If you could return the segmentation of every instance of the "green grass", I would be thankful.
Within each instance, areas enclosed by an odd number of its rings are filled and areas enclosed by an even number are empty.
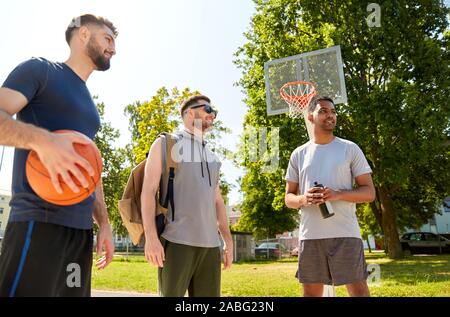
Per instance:
[[[370,287],[372,296],[392,296],[399,297],[422,296],[443,296],[450,297],[450,255],[434,255],[410,256],[400,260],[392,260],[382,256],[377,256],[366,255],[366,261],[369,263],[376,263],[380,265],[381,269],[381,283],[377,286]]]
[[[157,293],[157,269],[149,264],[142,255],[138,256],[129,256],[126,260],[124,256],[119,255],[114,257],[113,263],[112,261],[106,269],[98,270],[94,265],[92,272],[92,289],[109,290],[118,290],[151,293]]]
[[[380,264],[381,281],[376,284],[369,284],[370,291],[372,296],[391,296],[395,297],[424,296],[450,296],[450,255],[411,256],[400,260],[391,260],[382,253],[366,253],[366,260],[368,264]],[[302,295],[300,284],[294,277],[297,267],[297,258],[292,258],[279,261],[259,261],[240,263],[234,263],[231,269],[223,272],[222,279],[222,296],[286,296],[293,297]],[[142,255],[136,256],[129,256],[127,261],[119,254],[106,270],[98,271],[94,266],[92,289],[117,290],[138,292],[157,293],[157,269],[147,263]],[[344,285],[336,288],[337,296],[348,296]]]

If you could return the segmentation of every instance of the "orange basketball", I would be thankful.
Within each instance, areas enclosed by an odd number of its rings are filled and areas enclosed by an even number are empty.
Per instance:
[[[85,169],[79,166],[79,168],[87,180],[89,184],[88,188],[82,187],[78,180],[72,176],[74,182],[80,190],[78,193],[74,193],[65,183],[60,176],[60,182],[63,193],[61,194],[57,193],[51,181],[48,171],[40,161],[36,151],[30,151],[26,163],[26,175],[29,183],[34,192],[41,198],[46,201],[56,205],[60,205],[64,206],[77,204],[90,196],[94,191],[100,179],[102,170],[102,161],[100,152],[95,145],[87,145],[75,143],[73,145],[76,152],[83,157],[90,163],[94,170],[95,174],[91,177]],[[53,133],[62,133],[73,132],[68,130],[57,130]]]

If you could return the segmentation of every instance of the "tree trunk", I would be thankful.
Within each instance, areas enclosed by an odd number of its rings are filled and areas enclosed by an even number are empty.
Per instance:
[[[382,227],[386,244],[387,249],[389,258],[394,259],[402,258],[403,254],[397,229],[396,222],[395,212],[393,202],[389,195],[388,189],[384,186],[379,186],[378,191],[380,197],[382,216]]]
[[[371,209],[380,227],[382,232],[383,232],[382,219],[382,212],[380,208],[381,204],[379,191],[377,187],[375,187],[376,195],[376,199],[372,202],[370,203]]]
[[[367,246],[368,244],[368,249],[369,253],[372,253],[372,250],[371,250],[369,238],[367,236],[366,240]]]
[[[380,228],[381,234],[384,240],[384,245],[383,247],[385,251],[385,253],[387,253],[386,240],[385,242],[384,235],[382,219],[382,212],[380,206],[381,206],[380,195],[377,187],[375,187],[376,193],[376,199],[372,202],[370,203],[371,209],[375,217]],[[376,235],[374,233],[374,239]],[[376,246],[375,244],[375,248],[376,250]]]

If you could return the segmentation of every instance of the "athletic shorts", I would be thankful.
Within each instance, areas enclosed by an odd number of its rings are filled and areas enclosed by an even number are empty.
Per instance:
[[[197,247],[170,242],[161,237],[160,239],[165,252],[165,261],[163,267],[158,269],[158,283],[160,296],[167,297],[184,297],[187,290],[189,297],[220,297],[221,269],[220,247],[207,248],[203,247]]]
[[[30,221],[28,222],[14,222],[8,223],[2,245],[0,260],[0,297],[49,297],[62,296],[66,297],[79,296],[90,297],[93,242],[93,235],[92,230],[85,230],[70,228],[59,225]]]
[[[313,239],[300,241],[299,250],[299,262],[297,276],[300,282],[305,284],[314,283],[321,283],[334,286],[349,284],[366,280],[368,276],[367,267],[364,256],[363,244],[361,239],[345,237],[346,238]]]

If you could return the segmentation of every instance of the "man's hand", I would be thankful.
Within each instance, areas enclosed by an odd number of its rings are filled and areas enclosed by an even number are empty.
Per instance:
[[[94,176],[94,170],[90,163],[76,152],[74,148],[73,143],[85,144],[86,145],[94,143],[89,138],[81,133],[75,131],[64,133],[49,133],[32,147],[37,153],[41,162],[47,169],[53,185],[55,189],[58,193],[62,193],[59,177],[63,180],[74,193],[78,193],[79,189],[72,179],[71,174],[76,178],[83,187],[87,188],[90,185],[81,171],[80,167],[86,170],[90,176]]]
[[[162,268],[165,260],[165,256],[164,249],[159,239],[156,237],[157,238],[147,239],[146,237],[145,246],[145,256],[148,262],[158,267]]]
[[[233,260],[233,245],[231,244],[225,244],[224,248],[223,249],[223,260],[224,264],[223,268],[224,270],[228,269],[232,266]]]
[[[303,196],[305,197],[303,201],[304,203],[306,200],[306,206],[314,205],[318,205],[322,203],[324,203],[324,188],[320,187],[313,187],[309,189],[308,189],[306,194]]]
[[[97,256],[101,256],[103,250],[107,253],[96,261],[96,265],[98,269],[103,269],[112,261],[114,253],[114,247],[111,227],[109,223],[104,224],[99,226],[99,230],[97,234],[97,245],[96,249],[97,253]]]
[[[340,200],[340,192],[339,192],[327,187],[324,187],[322,191],[323,195],[323,200],[326,201],[333,201]]]
[[[340,200],[340,192],[334,190],[328,187],[314,187],[309,189],[305,195],[307,205],[318,205],[323,203],[326,201],[333,201]]]

